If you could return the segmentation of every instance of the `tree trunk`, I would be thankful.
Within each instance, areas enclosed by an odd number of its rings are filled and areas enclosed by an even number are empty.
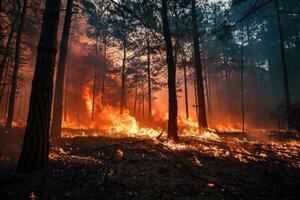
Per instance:
[[[12,21],[10,29],[10,33],[9,33],[8,37],[4,51],[2,59],[0,65],[0,84],[2,81],[3,73],[5,66],[5,65],[7,62],[8,57],[10,52],[10,47],[13,40],[14,34],[15,33],[18,20],[21,9],[21,6],[19,0],[18,3],[18,10],[16,15]]]
[[[67,114],[68,108],[67,110],[68,106],[68,97],[69,81],[69,65],[68,63],[66,66],[66,75],[65,84],[64,97],[63,110],[64,108],[63,114],[64,118],[63,116],[65,122],[69,121],[68,120],[68,112]],[[71,61],[67,62],[69,63]],[[69,49],[71,49],[70,47]]]
[[[56,79],[54,98],[53,116],[51,128],[51,138],[59,139],[61,136],[62,117],[63,111],[63,92],[64,88],[65,72],[66,63],[68,52],[69,41],[70,31],[71,21],[73,9],[73,0],[68,0],[66,10],[63,31],[61,40],[60,51]]]
[[[251,80],[253,81],[254,87],[254,91],[257,91],[257,81],[256,72],[256,68],[253,57],[253,51],[252,53],[253,46],[252,41],[250,37],[250,33],[249,26],[246,26],[248,45],[249,45],[249,49],[250,65],[251,65],[250,68]],[[252,95],[254,95],[253,93]]]
[[[126,90],[125,81],[126,78],[125,77],[126,58],[126,52],[127,54],[126,47],[126,38],[125,36],[123,43],[123,57],[121,77],[121,94],[120,111],[121,115],[123,112],[123,110],[125,106],[125,94]]]
[[[283,71],[283,75],[285,98],[287,110],[288,120],[288,128],[290,129],[294,128],[293,127],[291,112],[291,102],[289,85],[288,70],[285,51],[284,46],[284,39],[282,27],[282,23],[279,9],[278,0],[275,0],[274,3],[275,3],[275,7],[278,24],[279,37],[280,47],[281,60],[282,64]]]
[[[0,104],[2,101],[3,95],[6,87],[6,83],[8,78],[9,68],[11,64],[10,63],[10,59],[11,61],[10,56],[7,61],[6,67],[5,70],[4,78],[3,83],[0,94]]]
[[[136,116],[136,110],[137,96],[137,91],[138,87],[136,82],[135,92],[134,105],[134,116]]]
[[[53,91],[53,79],[57,49],[57,38],[61,0],[46,0],[40,39],[38,47],[36,65],[33,80],[28,114],[22,150],[17,167],[17,171],[20,173],[26,173],[35,171],[43,168],[47,166],[49,160],[48,156],[49,152],[49,132],[51,115],[51,111]]]
[[[68,59],[67,58],[66,70],[65,68],[66,72],[66,77],[64,85],[65,85],[64,95],[64,99],[63,108],[64,109],[63,113],[64,117],[64,121],[67,122],[68,120],[68,108],[69,92],[69,85],[70,73],[70,69],[69,69],[71,61],[70,54],[70,52],[67,57]],[[68,47],[70,51],[72,48],[72,44],[71,39],[70,37],[69,43],[69,47]],[[71,36],[71,33],[70,34]]]
[[[144,80],[142,77],[142,115],[144,119],[145,111],[145,106],[144,99],[145,101],[144,88]]]
[[[172,42],[171,36],[169,28],[168,11],[168,1],[166,0],[162,0],[162,7],[161,14],[162,12],[163,33],[165,42],[167,58],[168,72],[168,82],[169,104],[169,110],[168,131],[168,139],[171,139],[178,143],[178,127],[177,122],[178,108],[177,104],[176,87],[176,68],[174,60]]]
[[[151,123],[152,117],[152,95],[151,78],[151,48],[149,39],[147,37],[147,68],[148,84],[148,114],[149,120]]]
[[[240,68],[241,72],[240,76],[241,80],[240,78],[241,81],[240,86],[241,86],[240,90],[241,96],[241,106],[242,122],[242,133],[246,132],[245,131],[245,120],[244,97],[244,46],[243,29],[241,33],[241,38],[242,42],[240,52],[241,50],[241,70]]]
[[[186,61],[186,58],[184,54],[183,58],[184,56],[183,60],[184,59],[183,67],[184,77],[184,87],[185,99],[185,103],[186,119],[190,118],[189,117],[189,113],[188,98],[188,92],[187,77]],[[183,53],[185,54],[184,51]]]
[[[197,83],[196,76],[196,72],[194,72],[194,82],[193,80],[194,84],[194,91],[195,101],[195,105],[194,105],[196,113],[197,119],[198,122],[199,120],[199,110],[197,106],[198,104],[198,100],[197,96],[198,98],[197,91]]]
[[[96,89],[96,85],[97,73],[97,69],[95,65],[94,67],[94,73],[93,82],[93,86],[92,101],[92,111],[91,116],[92,120],[94,120],[95,108],[95,103]]]
[[[104,41],[104,62],[102,76],[101,92],[101,104],[102,106],[106,103],[104,101],[105,87],[106,72],[107,68],[107,63],[106,59],[107,55],[107,37],[105,34],[104,38],[105,36]]]
[[[8,110],[8,114],[6,124],[6,128],[11,128],[12,126],[13,121],[14,117],[15,99],[16,98],[17,84],[18,75],[20,64],[20,55],[22,40],[23,29],[26,15],[27,9],[28,0],[24,0],[23,3],[23,7],[21,15],[20,23],[17,32],[16,44],[15,55],[15,61],[13,71],[12,80],[12,84],[10,94],[9,105]]]
[[[194,54],[196,73],[197,87],[198,111],[199,115],[198,122],[199,129],[203,129],[207,128],[206,110],[205,103],[203,80],[202,68],[200,51],[199,40],[198,28],[197,21],[197,17],[195,1],[196,0],[192,0],[192,20],[193,32],[194,50]]]

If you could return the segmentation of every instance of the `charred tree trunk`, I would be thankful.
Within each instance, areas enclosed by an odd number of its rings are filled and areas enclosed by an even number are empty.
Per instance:
[[[138,87],[136,83],[135,92],[134,105],[134,116],[136,116],[136,110],[137,98],[138,93],[137,95],[137,93]]]
[[[147,39],[147,67],[148,89],[148,114],[149,120],[151,123],[152,117],[152,95],[151,78],[151,48],[149,39]]]
[[[64,112],[63,110],[64,121],[67,122],[68,120],[68,108],[69,92],[69,85],[70,73],[69,69],[71,60],[70,56],[70,52],[67,57],[68,58],[67,61],[68,59],[66,66],[66,75],[65,82],[64,86],[65,85],[64,93],[64,97],[63,101],[64,100],[63,106]],[[69,43],[69,47],[68,47],[70,51],[72,48],[72,44],[71,39],[70,37]],[[71,36],[71,33],[70,34]]]
[[[197,119],[198,122],[199,120],[199,110],[197,106],[198,104],[198,100],[197,96],[198,98],[197,91],[197,83],[196,76],[196,72],[194,72],[194,82],[193,80],[194,84],[194,91],[195,101],[195,105],[194,105],[196,113]]]
[[[107,38],[105,37],[107,37],[105,34],[104,38],[105,36],[104,41],[104,62],[102,76],[101,92],[101,101],[102,107],[105,103],[104,101],[105,87],[105,81],[106,77],[107,63],[106,59],[107,55]]]
[[[17,167],[17,171],[20,173],[32,172],[43,168],[48,165],[49,143],[49,135],[53,89],[53,79],[57,49],[57,38],[61,0],[46,0],[40,39],[38,47],[37,57],[35,71],[33,79],[32,86],[29,109],[22,150]]]
[[[165,42],[167,58],[168,72],[168,82],[169,104],[169,110],[168,131],[168,139],[171,139],[178,143],[178,127],[177,122],[178,108],[177,104],[176,87],[176,68],[174,60],[172,42],[171,36],[169,28],[168,11],[168,1],[166,0],[162,0],[162,7],[161,14],[162,12],[163,33]]]
[[[198,111],[199,115],[198,122],[199,129],[203,129],[207,128],[206,110],[205,101],[204,91],[203,80],[202,68],[200,51],[199,38],[197,21],[197,17],[195,1],[196,0],[192,0],[192,18],[193,34],[194,50],[194,54],[196,73],[197,87]]]
[[[94,67],[94,73],[93,82],[93,86],[92,101],[92,111],[91,116],[92,120],[94,120],[95,110],[95,103],[96,89],[96,85],[97,73],[97,69],[95,65]]]
[[[0,94],[0,104],[2,101],[3,95],[6,87],[9,70],[10,64],[10,56],[7,61],[7,62],[5,70],[4,78],[3,83]]]
[[[244,46],[243,29],[241,35],[241,40],[242,40],[240,52],[241,52],[241,70],[240,68],[241,72],[240,76],[241,80],[240,78],[241,82],[240,84],[241,88],[240,86],[241,100],[241,106],[242,122],[242,133],[246,132],[245,131],[245,111],[244,106],[245,108],[244,103]]]
[[[11,128],[14,117],[15,99],[16,98],[17,84],[18,75],[20,64],[20,55],[22,40],[23,29],[26,15],[27,9],[28,0],[24,0],[23,3],[23,7],[21,15],[20,23],[18,27],[16,41],[15,58],[14,69],[13,67],[12,83],[11,88],[9,101],[8,114],[6,124],[6,128]]]
[[[208,85],[208,76],[207,67],[208,66],[204,65],[204,72],[205,80],[204,78],[205,84],[205,88],[206,100],[208,111],[209,117],[210,115],[210,95]]]
[[[120,111],[121,115],[123,112],[123,110],[125,106],[125,94],[126,90],[125,81],[126,77],[125,76],[126,60],[126,53],[127,55],[126,46],[126,36],[124,37],[123,46],[123,60],[122,64],[121,81],[121,94]]]
[[[252,52],[253,46],[252,41],[250,35],[250,31],[249,26],[246,26],[247,39],[248,41],[249,49],[250,65],[251,65],[250,68],[251,80],[253,81],[254,87],[254,91],[257,91],[257,81],[256,72],[256,68],[253,57],[253,50]],[[253,93],[252,95],[254,95]]]
[[[145,110],[145,106],[144,102],[145,98],[144,91],[144,81],[142,77],[142,115],[144,119]]]
[[[183,63],[184,81],[184,87],[185,99],[185,103],[186,119],[190,118],[189,117],[189,113],[188,98],[188,92],[187,77],[186,61],[185,54],[183,57],[184,62]]]
[[[64,108],[63,115],[64,121],[67,122],[68,120],[68,113],[67,115],[68,108],[67,110],[68,106],[68,97],[69,81],[69,67],[67,63],[66,68],[66,75],[65,84],[64,97],[63,110]],[[70,62],[69,60],[68,64]],[[70,47],[69,49],[71,49]]]
[[[68,52],[69,41],[71,22],[72,15],[73,9],[73,0],[68,0],[66,10],[63,30],[60,48],[60,52],[57,71],[55,88],[54,99],[53,116],[51,128],[51,138],[53,138],[57,139],[61,137],[62,115],[63,113],[63,93],[64,87],[65,73],[66,63]]]
[[[284,88],[286,105],[287,109],[288,121],[288,128],[290,129],[294,128],[293,127],[291,112],[291,101],[289,83],[288,72],[288,68],[286,59],[286,55],[284,45],[284,38],[283,34],[282,23],[279,9],[278,0],[275,0],[274,3],[275,3],[275,7],[278,24],[279,37],[280,47],[280,53],[283,71]]]
[[[16,1],[18,2],[18,9],[16,15],[12,21],[10,28],[10,30],[4,51],[2,59],[0,65],[0,84],[2,81],[3,73],[5,66],[5,65],[7,62],[8,57],[10,52],[11,43],[12,43],[17,26],[19,15],[21,11],[21,8],[20,1]]]

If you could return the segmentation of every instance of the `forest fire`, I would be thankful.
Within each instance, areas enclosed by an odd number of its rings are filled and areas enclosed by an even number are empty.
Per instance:
[[[299,77],[300,49],[300,2],[295,0],[155,0],[148,1],[130,0],[20,0],[6,1],[0,0],[0,199],[33,199],[37,200],[56,199],[92,200],[105,199],[139,200],[166,199],[248,200],[300,199],[300,81]]]

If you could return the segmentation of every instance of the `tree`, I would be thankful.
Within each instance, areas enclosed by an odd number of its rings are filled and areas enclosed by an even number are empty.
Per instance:
[[[280,49],[280,53],[283,71],[284,90],[285,94],[285,99],[287,111],[288,128],[290,129],[294,128],[293,127],[291,112],[291,101],[289,84],[288,71],[285,49],[284,44],[284,37],[282,27],[282,22],[279,9],[278,0],[274,0],[275,7],[277,20],[278,24],[279,37]]]
[[[0,65],[0,82],[2,82],[2,79],[5,66],[6,65],[10,50],[12,41],[13,41],[14,36],[17,26],[18,20],[21,10],[21,1],[19,0],[17,2],[17,11],[15,15],[14,15],[11,23],[9,35],[7,40],[6,43],[4,51]]]
[[[200,50],[199,41],[199,37],[197,21],[197,16],[196,9],[195,0],[192,0],[192,22],[193,36],[194,52],[195,66],[196,74],[197,88],[196,86],[197,92],[197,105],[199,117],[198,118],[198,123],[199,129],[203,129],[207,128],[206,110],[205,101],[204,91],[203,80],[203,74],[201,60]]]
[[[178,143],[179,138],[178,137],[178,127],[177,122],[178,108],[177,104],[176,87],[176,68],[174,60],[172,43],[171,36],[169,28],[168,11],[168,0],[162,0],[162,7],[161,11],[163,28],[163,32],[166,50],[167,59],[168,71],[168,90],[169,102],[169,106],[168,133],[168,139],[171,139]]]
[[[57,38],[61,0],[47,0],[43,17],[43,21],[38,48],[35,70],[32,85],[32,89],[30,99],[29,110],[21,154],[18,162],[17,171],[20,173],[32,172],[43,168],[48,165],[49,141],[49,135],[53,90],[53,79],[57,47]]]
[[[61,41],[60,50],[56,80],[54,98],[53,115],[51,129],[51,137],[56,139],[61,137],[62,115],[63,117],[63,94],[64,84],[65,72],[66,64],[68,53],[69,40],[71,23],[73,10],[73,0],[68,0],[66,9],[64,25]]]
[[[28,0],[23,0],[23,6],[20,18],[20,21],[17,32],[16,44],[15,53],[15,61],[13,71],[12,80],[12,84],[10,94],[9,104],[8,113],[6,124],[7,129],[8,128],[11,128],[14,117],[15,99],[16,98],[17,84],[18,75],[20,64],[20,56],[22,40],[23,29],[26,15],[27,9]]]

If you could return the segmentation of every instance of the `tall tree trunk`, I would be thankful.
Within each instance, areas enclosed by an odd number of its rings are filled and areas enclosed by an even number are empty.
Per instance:
[[[145,106],[144,101],[145,97],[144,92],[144,80],[142,77],[142,115],[144,119],[145,110]]]
[[[137,97],[137,93],[138,87],[136,82],[135,92],[134,105],[134,116],[136,116],[136,111]]]
[[[68,52],[69,41],[71,22],[72,15],[73,9],[73,0],[68,0],[67,3],[66,11],[65,15],[63,31],[61,41],[59,58],[57,71],[55,89],[54,98],[53,117],[51,127],[51,138],[59,139],[61,136],[62,117],[63,111],[63,95],[64,87],[65,73],[66,63]]]
[[[242,29],[241,36],[242,43],[240,48],[241,56],[240,61],[241,59],[241,72],[240,76],[241,80],[240,86],[241,86],[240,90],[241,98],[241,106],[242,122],[242,133],[246,132],[245,131],[245,111],[244,106],[245,108],[244,103],[244,44],[243,31]]]
[[[206,110],[205,101],[204,91],[203,80],[202,68],[200,51],[199,40],[198,28],[197,21],[197,16],[196,9],[195,0],[192,0],[192,20],[193,32],[194,52],[195,65],[196,71],[197,87],[198,111],[199,115],[198,122],[199,129],[203,129],[207,128]]]
[[[13,40],[14,35],[16,30],[17,25],[20,12],[21,12],[21,8],[20,1],[18,1],[18,7],[17,12],[13,19],[10,27],[10,31],[6,43],[2,59],[0,65],[0,83],[2,82],[4,67],[5,69],[5,65],[7,62],[8,57],[10,52],[11,44]]]
[[[149,39],[147,37],[147,67],[148,89],[148,114],[149,120],[151,123],[152,117],[152,95],[151,78],[151,48]]]
[[[68,100],[69,96],[68,98],[69,82],[69,67],[67,63],[66,68],[66,75],[65,84],[64,97],[63,110],[64,108],[63,114],[64,118],[63,116],[65,122],[69,121],[68,120],[68,108],[67,110],[68,106]],[[68,64],[70,62],[69,60]]]
[[[208,76],[207,67],[208,66],[204,65],[204,75],[205,79],[204,77],[205,87],[206,100],[208,111],[208,115],[210,115],[210,96],[208,84]]]
[[[285,51],[284,46],[284,38],[283,34],[282,23],[279,9],[278,0],[275,0],[274,3],[275,3],[275,7],[278,24],[279,37],[280,47],[281,60],[282,64],[283,72],[283,80],[285,96],[286,105],[287,109],[288,119],[288,128],[290,129],[294,128],[293,127],[291,112],[291,102],[289,85],[288,70]]]
[[[107,37],[105,34],[104,39],[104,61],[103,68],[102,77],[101,92],[101,104],[102,106],[106,103],[104,101],[105,87],[105,81],[106,77],[107,65],[106,56],[107,58]]]
[[[249,25],[247,25],[246,28],[247,37],[249,48],[250,66],[251,64],[250,68],[251,80],[253,81],[254,87],[254,91],[257,91],[257,81],[256,72],[256,68],[253,57],[253,50],[252,52],[253,46],[252,41],[250,35],[251,33],[250,32]],[[253,93],[252,95],[254,95]]]
[[[21,15],[21,17],[19,25],[17,32],[16,42],[15,57],[15,61],[13,71],[12,80],[12,84],[10,94],[9,105],[8,110],[8,114],[6,124],[6,128],[11,128],[14,117],[15,100],[16,96],[17,84],[18,75],[20,64],[20,55],[22,40],[23,29],[26,16],[28,0],[24,0],[23,3],[23,7]]]
[[[69,92],[69,83],[70,75],[70,71],[69,67],[71,66],[71,59],[70,54],[71,52],[68,54],[67,58],[69,59],[67,59],[66,70],[65,68],[66,72],[66,76],[64,85],[65,85],[64,93],[64,97],[63,101],[64,100],[63,106],[64,112],[63,110],[64,121],[67,122],[68,120],[68,108]],[[72,40],[70,37],[69,43],[69,47],[68,47],[70,51],[71,51],[72,47],[72,44],[71,40]],[[70,34],[71,36],[71,33]]]
[[[29,110],[22,149],[17,168],[18,173],[32,172],[43,168],[47,166],[49,160],[48,156],[49,152],[49,134],[52,102],[53,90],[53,80],[57,47],[57,37],[59,21],[59,17],[61,4],[61,0],[46,0],[40,39],[38,47],[37,57],[35,71],[32,84],[31,97],[30,96]]]
[[[97,69],[95,65],[94,67],[94,73],[93,82],[93,86],[92,101],[92,111],[91,116],[92,120],[94,120],[95,110],[95,105],[96,89],[96,85],[97,73]]]
[[[6,86],[8,77],[9,69],[11,64],[10,63],[10,59],[11,61],[10,56],[7,61],[6,67],[5,70],[4,78],[3,83],[0,94],[0,104],[2,101],[3,96]]]
[[[171,139],[178,143],[178,127],[177,122],[178,108],[177,104],[176,87],[176,68],[174,60],[172,42],[171,36],[169,28],[168,11],[168,1],[166,0],[162,0],[162,11],[161,9],[163,28],[163,33],[165,42],[167,58],[168,72],[168,82],[169,104],[169,110],[168,131],[168,139]]]
[[[183,56],[183,60],[184,60],[183,64],[184,80],[184,87],[185,99],[185,103],[186,119],[190,118],[189,117],[189,113],[188,98],[188,92],[187,77],[186,61],[186,59],[185,55],[184,55]],[[183,54],[184,54],[185,54],[184,50],[183,49]]]
[[[197,104],[198,106],[198,102],[197,87],[196,72],[194,72],[194,82],[193,80],[194,84],[194,91],[195,101],[195,105],[194,105],[196,113],[197,119],[198,122],[199,120],[199,110]]]
[[[121,115],[123,112],[123,110],[125,106],[125,96],[126,88],[125,83],[126,85],[125,81],[126,77],[125,76],[126,60],[126,52],[127,54],[126,47],[126,36],[124,37],[123,46],[123,60],[122,64],[121,81],[121,94],[120,111]]]

